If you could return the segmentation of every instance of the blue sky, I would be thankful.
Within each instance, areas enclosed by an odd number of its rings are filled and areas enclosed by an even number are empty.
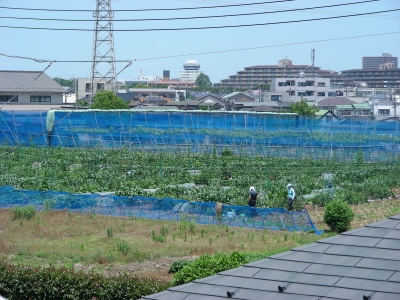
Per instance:
[[[400,58],[400,10],[381,14],[308,22],[235,28],[175,31],[114,32],[115,59],[120,60],[134,59],[134,63],[118,76],[118,80],[131,80],[137,77],[141,69],[145,75],[162,75],[162,70],[170,70],[172,78],[178,77],[185,61],[189,59],[196,59],[214,84],[232,75],[248,66],[259,65],[276,65],[279,59],[286,58],[292,59],[294,64],[311,64],[311,49],[315,48],[315,65],[325,69],[336,71],[361,68],[362,56],[379,56],[383,53],[389,53]],[[91,60],[93,44],[93,31],[56,31],[0,28],[0,53],[49,60]],[[367,3],[337,7],[281,13],[251,15],[247,16],[166,21],[114,22],[114,29],[137,29],[218,26],[265,23],[322,18],[395,9],[400,9],[400,0],[382,0]],[[361,0],[326,0],[322,1],[308,0],[298,0],[285,2],[236,7],[173,11],[115,12],[114,19],[134,19],[192,17],[233,14],[254,13],[355,2]],[[17,20],[3,17],[25,17],[62,19],[76,19],[93,20],[92,12],[52,12],[0,9],[0,26],[11,26],[94,29],[94,21],[65,22],[55,21]],[[225,5],[243,3],[266,2],[260,0],[234,1],[203,0],[187,1],[179,0],[157,0],[143,1],[119,0],[112,2],[112,9],[117,10],[159,8],[175,8]],[[67,1],[53,0],[0,0],[0,6],[34,8],[84,10],[94,10],[97,4],[94,0],[71,0]],[[46,72],[51,77],[59,76],[64,78],[81,77],[90,77],[91,63],[54,63]],[[0,70],[44,70],[48,63],[38,63],[33,61],[0,56]],[[116,63],[117,72],[124,68],[125,63]],[[375,35],[374,36],[343,39],[341,38]],[[311,42],[320,40],[332,40],[321,42]]]

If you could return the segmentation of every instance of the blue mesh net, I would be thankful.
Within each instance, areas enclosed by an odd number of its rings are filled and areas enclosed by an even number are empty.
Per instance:
[[[312,231],[319,234],[307,211],[298,211],[290,212],[283,208],[255,208],[244,206],[223,205],[215,202],[190,202],[186,200],[167,198],[161,199],[138,196],[130,197],[107,194],[75,194],[53,191],[37,191],[19,190],[9,186],[2,186],[0,190],[0,208],[12,208],[18,206],[33,205],[37,210],[52,209],[67,209],[74,212],[130,217],[135,217],[153,219],[195,222],[201,224],[227,225],[263,229],[298,231]]]
[[[287,114],[243,112],[171,111],[131,111],[127,110],[107,111],[96,110],[78,111],[60,111],[44,112],[0,111],[0,145],[27,145],[59,147],[93,147],[118,149],[125,148],[147,150],[159,150],[204,152],[228,148],[239,154],[254,155],[317,158],[333,157],[347,159],[353,159],[359,149],[363,150],[364,159],[371,161],[386,161],[400,155],[400,121],[392,119],[378,121],[365,118],[328,119]]]

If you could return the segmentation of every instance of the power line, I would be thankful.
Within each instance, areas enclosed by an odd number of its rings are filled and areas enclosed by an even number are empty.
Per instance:
[[[314,9],[327,8],[352,5],[361,4],[372,2],[381,1],[379,0],[368,0],[366,1],[356,2],[340,4],[321,6],[302,8],[291,9],[285,10],[279,10],[262,12],[248,13],[235,14],[221,15],[203,16],[193,17],[186,17],[164,18],[142,19],[113,19],[113,22],[130,22],[153,21],[162,21],[185,20],[199,19],[218,18],[233,17],[244,16],[259,15],[277,13],[281,13],[299,11],[310,10]],[[93,19],[90,20],[86,19],[68,19],[38,18],[24,17],[0,16],[0,18],[7,19],[29,20],[50,21],[56,21],[79,22],[93,22]]]
[[[136,59],[133,61],[141,61],[161,59],[192,56],[223,53],[232,52],[251,50],[279,47],[305,44],[325,42],[343,40],[359,38],[364,38],[368,37],[388,35],[395,34],[400,34],[400,30],[396,32],[392,32],[373,34],[368,35],[356,36],[345,37],[329,39],[318,40],[298,42],[281,44],[253,47],[233,49],[225,50],[204,52],[185,54],[180,54],[168,56],[157,57],[149,58]],[[18,56],[1,53],[0,55],[5,57],[32,60],[39,63],[48,62],[52,61],[54,63],[91,63],[93,60],[48,60],[26,57],[22,56]],[[116,60],[113,62],[124,62],[126,63],[132,60]]]
[[[264,26],[271,25],[286,24],[306,22],[326,20],[344,18],[376,14],[388,12],[399,11],[400,9],[394,9],[390,10],[379,11],[364,13],[330,17],[296,20],[265,23],[248,24],[234,25],[216,26],[196,27],[174,28],[161,28],[139,29],[113,29],[114,32],[139,32],[162,31],[171,31],[194,30],[215,29],[232,28],[247,27]],[[12,26],[0,25],[1,28],[23,29],[38,30],[68,31],[82,31],[91,32],[95,30],[91,29],[65,28],[34,27]]]
[[[156,11],[165,11],[188,10],[207,9],[222,8],[231,7],[250,6],[254,5],[267,4],[285,2],[292,2],[296,0],[277,0],[275,1],[260,2],[241,4],[236,4],[224,5],[212,6],[194,7],[172,8],[162,8],[140,9],[132,9],[114,10],[111,11],[115,12],[133,12]],[[10,7],[0,7],[0,9],[24,10],[40,11],[61,12],[95,12],[92,10],[81,10],[61,9],[50,9],[36,8],[38,9],[32,8]]]

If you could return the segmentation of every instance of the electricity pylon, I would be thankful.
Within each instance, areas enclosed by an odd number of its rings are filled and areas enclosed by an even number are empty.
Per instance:
[[[111,9],[111,0],[96,0],[96,10],[93,14],[95,21],[95,27],[93,45],[93,53],[91,79],[91,96],[90,103],[92,100],[93,96],[98,90],[105,89],[113,89],[115,92],[115,83],[116,79],[114,46],[113,37],[113,26],[112,22],[113,18],[113,13]]]

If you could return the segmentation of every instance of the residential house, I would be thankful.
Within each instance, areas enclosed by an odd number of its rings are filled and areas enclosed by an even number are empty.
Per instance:
[[[42,106],[47,105],[63,105],[63,94],[65,93],[65,89],[61,85],[44,73],[40,71],[0,71],[0,105],[7,103],[14,105],[38,105]]]
[[[336,105],[334,111],[338,117],[370,117],[371,115],[371,107],[367,104],[354,104],[350,105]]]
[[[345,97],[329,97],[322,100],[317,103],[317,107],[320,109],[324,109],[331,110],[335,109],[337,105],[349,105],[356,104],[356,102],[349,99]]]
[[[201,109],[206,110],[220,110],[224,109],[225,103],[215,97],[211,95],[207,95],[194,100],[179,101],[175,102],[170,102],[164,105],[167,107],[174,106],[178,109],[183,110],[197,110]]]

